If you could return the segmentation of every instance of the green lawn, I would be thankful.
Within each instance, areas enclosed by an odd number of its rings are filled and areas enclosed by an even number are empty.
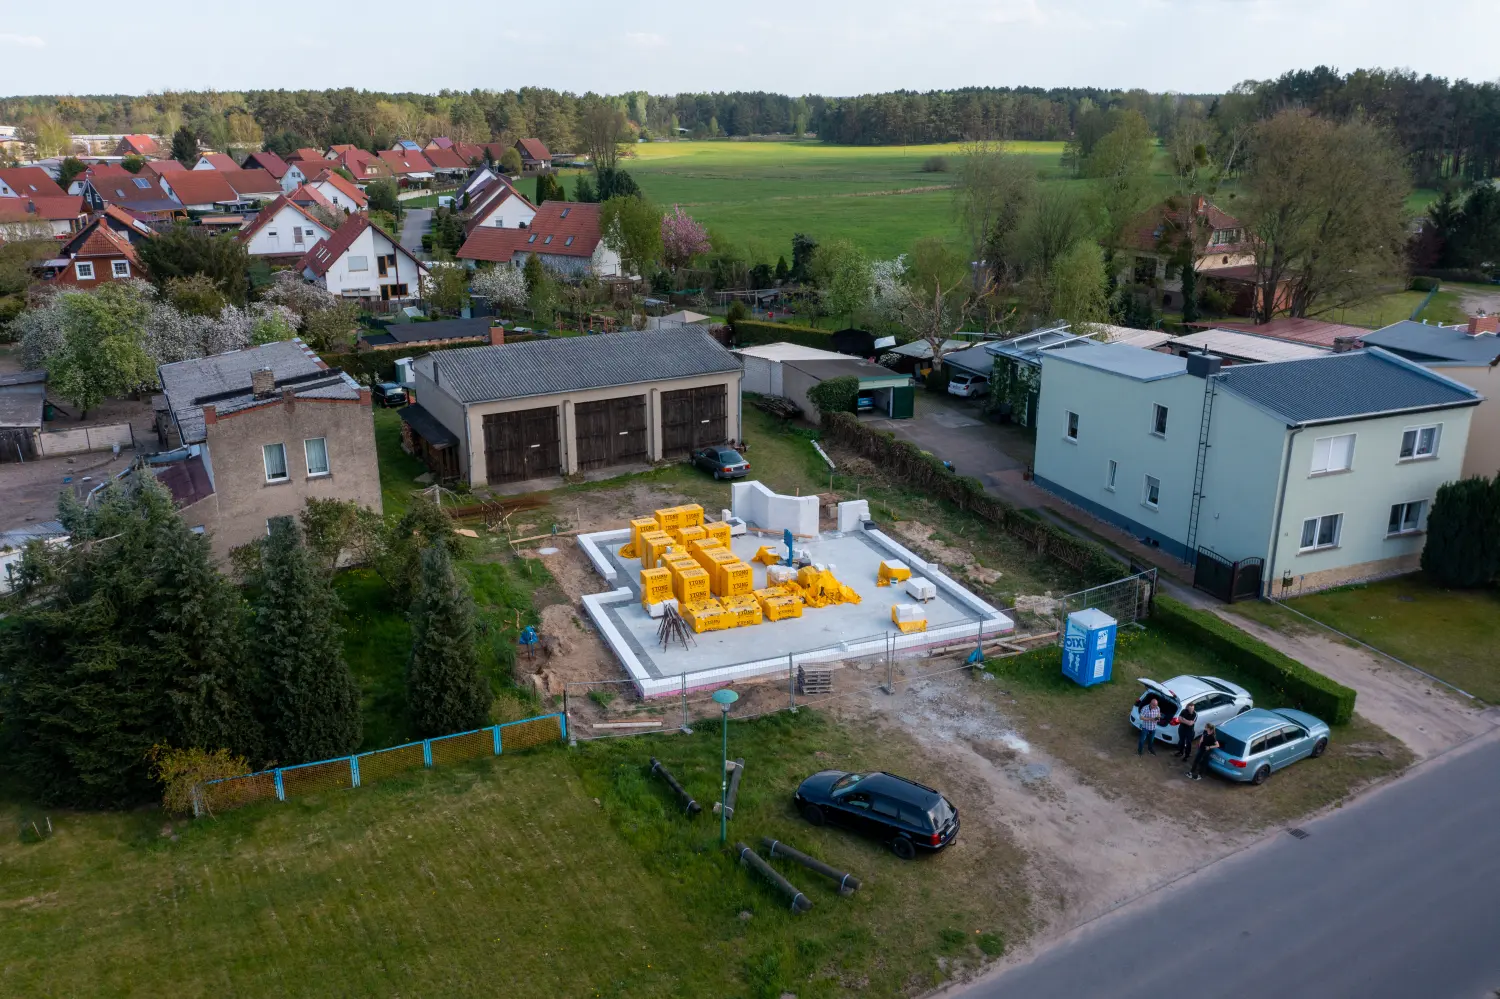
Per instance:
[[[1171,757],[1171,750],[1158,746],[1158,757],[1137,758],[1136,741],[1127,720],[1131,704],[1142,690],[1136,679],[1144,677],[1162,681],[1181,674],[1206,674],[1224,678],[1248,689],[1259,707],[1280,707],[1272,692],[1256,678],[1173,637],[1151,629],[1148,621],[1145,630],[1123,630],[1110,682],[1081,689],[1061,674],[1058,651],[987,663],[997,682],[988,689],[1006,713],[1028,724],[1021,730],[1049,753],[1071,764],[1081,778],[1109,796],[1125,795],[1147,804],[1163,796],[1163,782],[1182,783],[1185,766]],[[1259,789],[1208,779],[1194,786],[1188,801],[1172,800],[1171,810],[1194,812],[1193,821],[1214,829],[1228,831],[1258,828],[1292,819],[1343,798],[1369,782],[1389,775],[1412,761],[1404,745],[1384,731],[1356,716],[1349,725],[1335,727],[1327,754],[1320,759],[1300,762]]]
[[[718,846],[718,826],[709,814],[685,819],[662,783],[645,775],[648,756],[660,756],[701,801],[714,796],[721,736],[712,722],[691,737],[661,736],[537,750],[466,765],[422,771],[358,789],[258,805],[207,820],[167,824],[158,813],[50,814],[56,835],[38,845],[0,840],[0,866],[6,873],[0,928],[4,990],[8,995],[257,996],[466,995],[628,997],[906,995],[940,983],[939,955],[976,964],[1029,932],[1027,859],[1011,840],[973,821],[955,849],[905,865],[873,843],[806,826],[790,809],[790,792],[801,777],[822,767],[865,768],[884,764],[907,744],[806,711],[730,725],[731,753],[748,761],[731,837],[757,845],[762,834],[784,838],[866,879],[856,895],[841,899],[829,883],[781,861],[776,864],[815,902],[813,912],[798,916]],[[911,776],[942,785],[944,775],[917,764]],[[21,812],[0,805],[0,817],[14,830]]]
[[[373,411],[375,444],[381,483],[383,513],[389,518],[399,518],[410,507],[412,494],[427,487],[414,480],[428,471],[421,461],[401,449],[401,422],[399,410],[376,406]]]
[[[1383,581],[1341,588],[1286,601],[1287,605],[1313,618],[1429,672],[1495,705],[1500,702],[1500,592],[1449,590],[1433,586],[1418,574]],[[1272,627],[1302,627],[1310,627],[1306,622],[1271,606],[1281,617],[1265,617],[1261,611],[1265,604],[1234,604],[1230,610],[1260,619]]]
[[[814,142],[683,142],[637,144],[625,166],[650,198],[665,206],[677,204],[760,260],[772,263],[782,254],[790,258],[791,234],[802,231],[820,240],[850,238],[876,257],[887,258],[909,251],[915,241],[926,236],[955,237],[951,190],[961,147],[957,144],[913,146],[837,146]],[[1060,163],[1063,142],[1016,142],[1007,146],[1035,163],[1039,175],[1050,179],[1068,176]],[[923,162],[936,155],[948,159],[949,172],[922,172]]]
[[[1410,318],[1426,297],[1427,293],[1418,291],[1397,291],[1379,295],[1357,306],[1321,313],[1318,318],[1337,323],[1343,323],[1377,329]]]

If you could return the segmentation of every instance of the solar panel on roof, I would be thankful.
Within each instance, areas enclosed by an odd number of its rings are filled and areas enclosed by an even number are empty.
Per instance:
[[[143,189],[148,189],[150,185],[146,179],[142,178],[134,178],[134,182],[137,187]]]

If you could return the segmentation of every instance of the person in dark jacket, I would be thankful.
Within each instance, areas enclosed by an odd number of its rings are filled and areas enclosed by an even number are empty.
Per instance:
[[[1184,762],[1190,761],[1195,735],[1196,719],[1197,715],[1196,708],[1193,704],[1187,704],[1179,713],[1177,720],[1179,749],[1178,754]]]
[[[1205,726],[1203,734],[1199,743],[1197,752],[1188,775],[1192,780],[1200,780],[1203,771],[1207,766],[1207,761],[1210,753],[1219,746],[1214,724],[1210,723]]]

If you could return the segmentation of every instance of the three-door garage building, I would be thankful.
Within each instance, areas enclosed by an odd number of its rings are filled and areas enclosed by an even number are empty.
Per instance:
[[[697,447],[739,439],[741,363],[706,331],[692,327],[676,327],[440,351],[418,358],[413,365],[416,403],[402,411],[414,448],[441,476],[492,486],[684,457]]]

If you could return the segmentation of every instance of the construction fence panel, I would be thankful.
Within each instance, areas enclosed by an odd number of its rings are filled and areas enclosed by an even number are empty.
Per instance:
[[[347,789],[420,768],[462,762],[566,739],[568,722],[564,714],[550,714],[345,757],[280,768],[200,783],[193,791],[195,816],[265,800],[284,800],[288,797]]]
[[[1057,644],[1061,645],[1068,615],[1079,610],[1095,608],[1113,617],[1122,627],[1143,620],[1150,615],[1157,587],[1157,569],[1152,568],[1109,583],[1084,590],[1059,598],[1056,605]]]

